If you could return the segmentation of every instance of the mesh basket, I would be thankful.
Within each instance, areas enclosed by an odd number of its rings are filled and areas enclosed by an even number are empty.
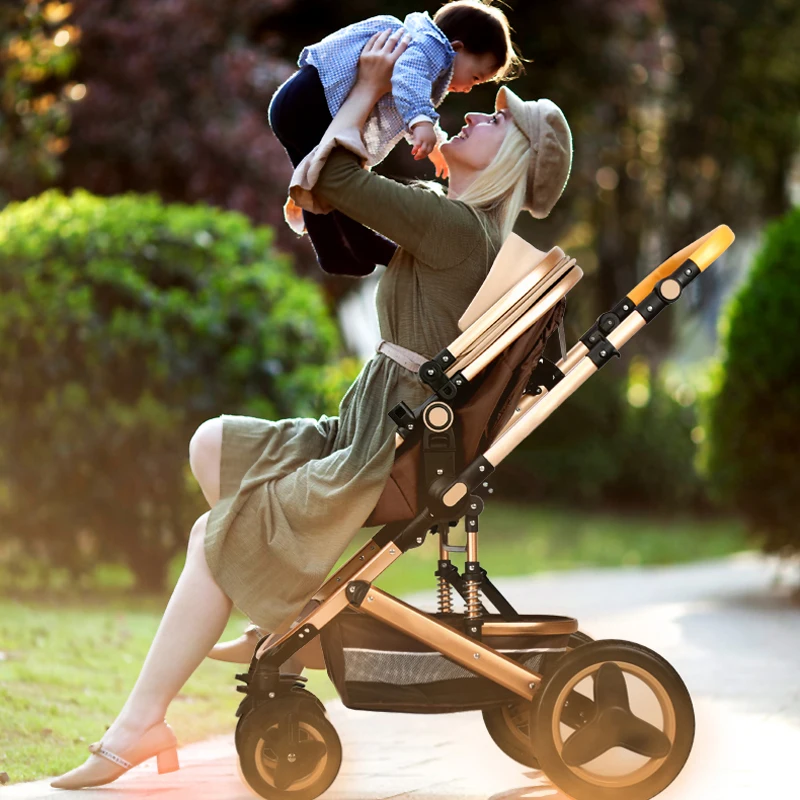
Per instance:
[[[415,713],[441,713],[485,708],[517,700],[518,696],[491,680],[475,674],[410,636],[360,612],[346,608],[326,625],[320,633],[328,673],[345,706],[353,709]],[[567,647],[569,634],[552,635],[512,632],[510,624],[508,632],[482,636],[485,644],[536,672],[541,672],[545,659],[561,657]],[[463,614],[434,614],[433,618],[463,632]],[[562,620],[566,618],[537,615],[520,617],[519,623]],[[487,622],[502,622],[501,616],[488,614],[482,618]]]

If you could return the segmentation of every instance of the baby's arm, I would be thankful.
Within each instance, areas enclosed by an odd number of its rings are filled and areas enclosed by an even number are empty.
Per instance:
[[[432,90],[432,80],[431,76],[434,66],[426,54],[412,43],[395,64],[392,76],[392,91],[395,104],[408,130],[412,131],[411,138],[416,146],[418,142],[415,135],[420,127],[431,131],[439,116],[433,106],[431,98]],[[433,139],[434,145],[436,140],[435,135]]]

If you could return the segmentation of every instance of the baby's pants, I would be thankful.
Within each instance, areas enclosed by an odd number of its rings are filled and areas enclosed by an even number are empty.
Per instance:
[[[315,67],[306,64],[277,89],[271,101],[268,113],[269,124],[295,167],[319,143],[332,120],[319,75]],[[320,267],[327,273],[360,277],[373,273],[376,264],[387,265],[397,247],[395,243],[334,209],[330,214],[314,214],[307,211],[303,212],[306,229],[315,249]]]

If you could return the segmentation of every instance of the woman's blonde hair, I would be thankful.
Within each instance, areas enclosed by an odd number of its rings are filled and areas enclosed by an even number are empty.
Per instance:
[[[495,224],[503,241],[508,237],[523,206],[526,194],[528,170],[531,153],[529,140],[516,125],[512,122],[498,152],[492,161],[462,193],[453,199],[463,202],[482,212]]]

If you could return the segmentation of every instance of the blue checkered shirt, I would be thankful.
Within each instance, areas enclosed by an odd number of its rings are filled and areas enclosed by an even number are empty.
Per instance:
[[[445,136],[438,125],[439,116],[435,110],[447,94],[453,71],[455,52],[446,36],[433,22],[427,12],[415,12],[406,16],[404,22],[390,15],[380,15],[348,26],[303,49],[298,60],[299,67],[309,63],[318,69],[331,116],[335,116],[356,81],[358,60],[365,45],[372,35],[386,29],[395,30],[402,26],[411,37],[411,42],[395,64],[392,79],[392,92],[381,97],[365,123],[363,137],[369,158],[368,165],[373,166],[384,159],[402,137],[411,142],[409,124],[424,116],[434,123],[440,142]]]

